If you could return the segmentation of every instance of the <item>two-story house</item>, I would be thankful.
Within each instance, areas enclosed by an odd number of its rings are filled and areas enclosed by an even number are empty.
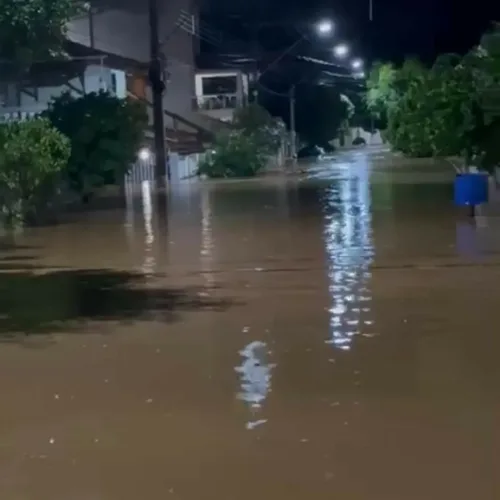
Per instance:
[[[91,0],[88,11],[70,23],[68,33],[68,60],[36,64],[22,82],[3,78],[0,64],[0,120],[19,119],[43,111],[50,99],[66,91],[78,94],[103,89],[113,92],[120,97],[131,96],[148,103],[152,122],[151,102],[152,97],[147,78],[150,55],[148,4],[134,0]],[[244,75],[239,71],[196,72],[195,62],[200,36],[209,37],[216,43],[217,33],[201,33],[196,4],[189,0],[158,0],[158,14],[159,35],[163,57],[166,91],[163,98],[167,146],[172,150],[199,149],[219,131],[227,127],[235,107],[245,104],[249,88]]]

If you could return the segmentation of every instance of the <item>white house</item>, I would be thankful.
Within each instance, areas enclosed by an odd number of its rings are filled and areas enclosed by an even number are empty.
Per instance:
[[[22,119],[36,115],[45,110],[50,100],[66,92],[76,96],[101,90],[105,90],[121,98],[126,97],[127,93],[126,75],[124,71],[108,63],[105,57],[76,56],[72,59],[33,65],[29,73],[13,81],[8,78],[2,78],[6,72],[2,72],[2,67],[8,70],[9,64],[0,65],[0,118],[0,122]]]

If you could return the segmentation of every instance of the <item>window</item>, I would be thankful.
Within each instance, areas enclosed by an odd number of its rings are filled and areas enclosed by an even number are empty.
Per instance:
[[[115,72],[111,72],[111,89],[112,93],[116,95],[117,91],[117,77]]]
[[[5,107],[7,106],[8,96],[8,89],[7,84],[2,82],[1,84],[0,82],[0,107]]]
[[[236,76],[216,76],[212,77],[202,77],[202,89],[203,95],[233,94],[237,94],[237,80]]]
[[[20,88],[16,83],[12,83],[0,82],[0,107],[19,107],[21,102],[21,95]]]

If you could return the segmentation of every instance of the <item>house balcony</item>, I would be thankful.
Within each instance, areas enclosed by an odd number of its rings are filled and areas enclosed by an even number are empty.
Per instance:
[[[22,86],[19,82],[10,81],[0,82],[0,123],[26,120],[34,117],[46,110],[52,100],[67,92],[75,97],[79,97],[91,92],[105,90],[116,96],[121,98],[126,96],[126,77],[124,71],[86,63],[73,72],[68,74],[58,71],[42,73],[34,73],[28,82],[23,82]]]
[[[210,94],[208,95],[198,95],[193,98],[193,109],[198,112],[205,114],[213,118],[225,121],[232,121],[235,110],[246,105],[246,99],[240,94]]]
[[[42,104],[37,106],[19,107],[0,107],[0,123],[8,123],[18,121],[23,121],[28,120],[34,118],[47,109],[47,104]]]
[[[235,110],[246,105],[248,98],[248,76],[240,70],[232,69],[234,70],[224,70],[198,71],[195,75],[195,96],[193,99],[193,108],[196,112],[217,120],[228,122],[232,121]]]

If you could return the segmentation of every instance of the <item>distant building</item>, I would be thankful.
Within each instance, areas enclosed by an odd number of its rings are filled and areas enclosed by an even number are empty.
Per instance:
[[[333,140],[333,144],[335,148],[339,149],[340,148],[356,146],[356,140],[362,139],[364,145],[379,146],[384,144],[380,131],[376,129],[373,132],[364,130],[362,127],[351,127],[346,130],[342,136],[337,138]]]
[[[247,105],[249,94],[249,84],[248,75],[240,70],[235,69],[233,70],[220,70],[198,71],[195,76],[195,106],[198,112],[225,122],[231,122],[236,109]]]

